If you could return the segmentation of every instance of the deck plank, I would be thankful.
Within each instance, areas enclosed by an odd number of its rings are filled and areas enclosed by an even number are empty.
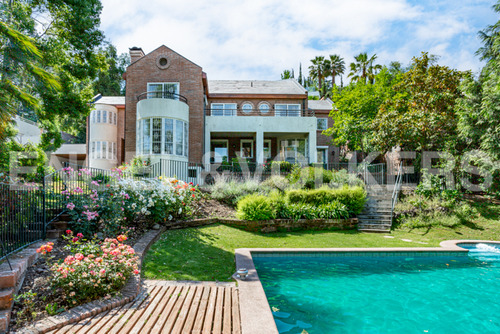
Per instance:
[[[180,310],[179,311],[175,324],[172,330],[171,331],[172,334],[181,334],[182,329],[183,329],[188,312],[191,307],[194,296],[196,292],[197,288],[196,286],[191,286],[184,302]]]
[[[145,301],[148,296],[148,295],[147,291],[142,291],[138,296],[131,307],[122,315],[120,319],[113,327],[109,332],[109,334],[114,334],[123,333],[121,330],[123,326],[127,323],[130,318],[134,313]],[[152,291],[154,290],[149,290]]]
[[[161,289],[161,287],[157,286],[155,286],[148,297],[144,299],[143,303],[142,303],[130,317],[127,322],[122,328],[119,333],[129,333],[135,326],[138,322],[139,318],[140,319],[154,299]]]
[[[222,320],[223,314],[224,292],[224,288],[222,287],[217,287],[217,296],[213,328],[212,333],[215,334],[221,334],[222,332]]]
[[[231,288],[232,294],[232,326],[233,334],[241,334],[241,324],[240,320],[239,301],[239,297],[238,290],[235,288]]]
[[[141,317],[137,321],[135,325],[127,334],[135,334],[142,333],[142,328],[146,325],[150,318],[152,313],[154,312],[158,304],[162,299],[165,293],[167,292],[168,288],[163,286],[158,286],[158,292],[151,301],[147,307],[143,311]]]
[[[203,323],[203,327],[202,334],[212,334],[213,321],[215,312],[216,301],[217,295],[217,287],[209,287],[210,289],[210,295],[206,311],[205,318]]]
[[[174,305],[170,314],[168,317],[162,330],[162,333],[166,333],[170,334],[173,327],[174,326],[178,316],[180,310],[185,300],[189,290],[189,286],[185,286],[181,288],[180,294],[175,304]]]
[[[223,316],[223,322],[222,333],[225,334],[231,334],[231,325],[232,321],[231,316],[231,299],[232,297],[231,288],[223,288],[225,293],[224,295]]]
[[[184,333],[191,333],[192,330],[195,322],[197,313],[200,305],[202,294],[204,290],[204,286],[198,286],[191,306],[184,325],[183,330]]]
[[[203,330],[203,325],[207,308],[210,294],[210,287],[206,286],[203,291],[202,297],[200,301],[200,303],[193,328],[192,330],[192,334],[201,334],[202,328]]]
[[[176,286],[174,291],[169,295],[168,294],[165,298],[169,297],[168,298],[168,302],[162,312],[159,316],[156,323],[153,327],[150,332],[152,334],[156,334],[161,333],[163,327],[171,313],[174,306],[181,293],[182,289],[182,286]]]
[[[151,316],[141,332],[142,333],[149,333],[157,322],[170,298],[170,296],[174,293],[175,289],[175,286],[168,286],[167,285],[166,290],[161,299],[159,303],[155,309],[151,314]]]

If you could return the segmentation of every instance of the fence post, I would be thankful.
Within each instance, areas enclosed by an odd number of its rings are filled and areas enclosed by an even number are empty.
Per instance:
[[[45,239],[46,237],[47,215],[46,214],[46,185],[45,176],[43,176],[42,187],[42,217],[43,228],[42,239]]]

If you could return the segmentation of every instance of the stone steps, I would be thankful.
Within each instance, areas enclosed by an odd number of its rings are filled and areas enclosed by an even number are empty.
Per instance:
[[[391,227],[392,192],[384,186],[383,188],[375,191],[369,189],[368,192],[365,207],[362,213],[358,215],[358,231],[376,233],[390,233]]]

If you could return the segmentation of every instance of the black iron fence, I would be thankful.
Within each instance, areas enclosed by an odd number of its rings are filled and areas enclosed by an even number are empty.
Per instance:
[[[0,261],[8,255],[45,237],[44,210],[43,200],[44,202],[43,190],[36,184],[12,184],[0,183]]]

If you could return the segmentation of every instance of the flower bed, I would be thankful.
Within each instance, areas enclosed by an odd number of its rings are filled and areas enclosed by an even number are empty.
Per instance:
[[[124,178],[121,169],[114,169],[112,173],[104,178],[93,175],[91,171],[84,169],[75,171],[68,167],[65,174],[67,188],[61,192],[66,207],[72,219],[71,224],[72,229],[87,235],[98,232],[104,234],[101,236],[111,236],[123,233],[129,229],[137,227],[138,222],[144,223],[146,227],[161,223],[166,224],[187,214],[192,211],[191,204],[201,195],[195,185],[172,178],[145,179],[140,181]],[[77,179],[79,182],[70,182]]]

